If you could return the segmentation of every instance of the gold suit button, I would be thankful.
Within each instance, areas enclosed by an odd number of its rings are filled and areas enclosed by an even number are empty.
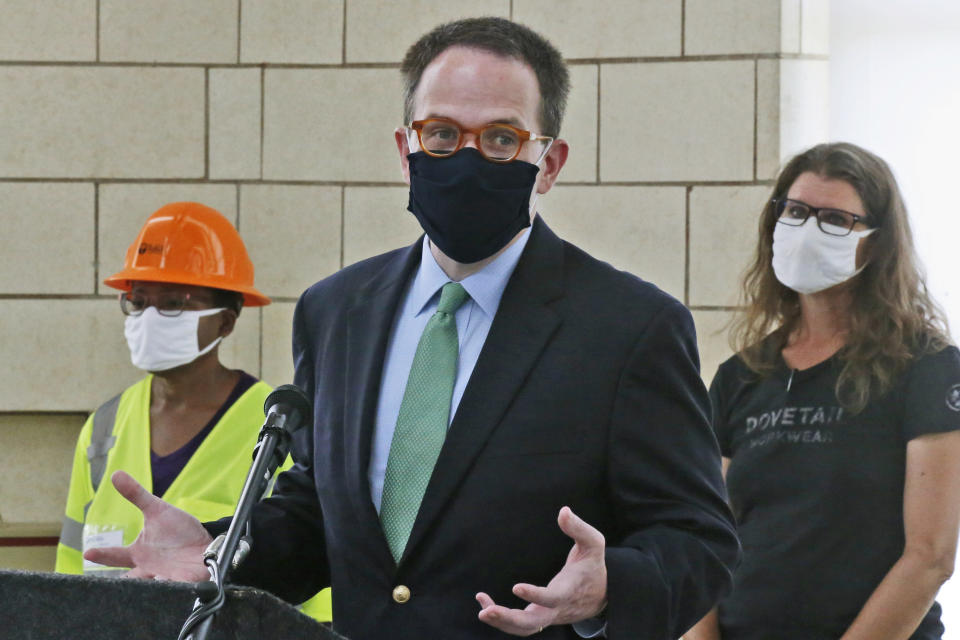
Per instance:
[[[403,604],[409,601],[411,596],[411,593],[409,588],[403,585],[398,585],[393,589],[392,596],[396,603]]]

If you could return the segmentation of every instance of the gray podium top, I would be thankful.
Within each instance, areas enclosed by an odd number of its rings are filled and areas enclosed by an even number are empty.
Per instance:
[[[195,598],[189,584],[172,582],[92,577],[17,571],[0,571],[0,639],[53,640],[69,639],[73,640],[98,639],[175,640],[184,621],[191,612]],[[209,640],[236,640],[277,638],[331,640],[346,640],[272,595],[258,590],[240,587],[228,587],[225,605],[216,616]]]

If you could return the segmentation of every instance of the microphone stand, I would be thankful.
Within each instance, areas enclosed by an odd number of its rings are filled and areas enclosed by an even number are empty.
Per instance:
[[[204,554],[204,561],[211,576],[209,581],[197,583],[194,589],[197,595],[192,612],[183,625],[178,640],[206,640],[215,614],[225,603],[224,583],[231,570],[237,568],[249,552],[251,543],[249,520],[253,507],[265,493],[276,470],[287,456],[292,432],[303,426],[310,417],[310,404],[305,394],[295,385],[282,385],[273,391],[265,401],[266,418],[261,430],[254,452],[254,458],[239,499],[236,510],[226,534],[217,537],[207,548]]]

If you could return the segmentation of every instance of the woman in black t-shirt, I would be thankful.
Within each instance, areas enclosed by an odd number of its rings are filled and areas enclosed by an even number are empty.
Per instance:
[[[733,341],[738,354],[721,366],[711,386],[715,428],[723,454],[728,490],[745,553],[730,596],[685,636],[686,640],[938,639],[943,633],[936,593],[952,572],[960,518],[960,352],[949,344],[944,316],[930,298],[915,259],[906,211],[891,171],[881,159],[855,145],[836,143],[819,145],[793,158],[785,167],[762,214],[757,254],[744,280],[744,309],[734,326]]]

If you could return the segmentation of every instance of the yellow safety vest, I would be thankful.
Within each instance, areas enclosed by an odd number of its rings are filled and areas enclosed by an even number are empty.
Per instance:
[[[81,558],[84,550],[104,546],[130,545],[144,527],[142,513],[118,493],[109,480],[111,474],[118,469],[126,471],[148,490],[152,492],[152,473],[150,456],[149,410],[152,374],[96,409],[83,426],[76,447],[64,520],[56,558],[56,571],[62,573],[97,575],[117,575],[123,570],[94,564]],[[161,498],[204,522],[232,515],[245,481],[263,418],[263,403],[272,388],[259,380],[229,407],[189,460]],[[329,588],[302,605],[302,611],[321,621],[329,621],[331,617]],[[282,468],[288,468],[292,462],[289,458]]]

